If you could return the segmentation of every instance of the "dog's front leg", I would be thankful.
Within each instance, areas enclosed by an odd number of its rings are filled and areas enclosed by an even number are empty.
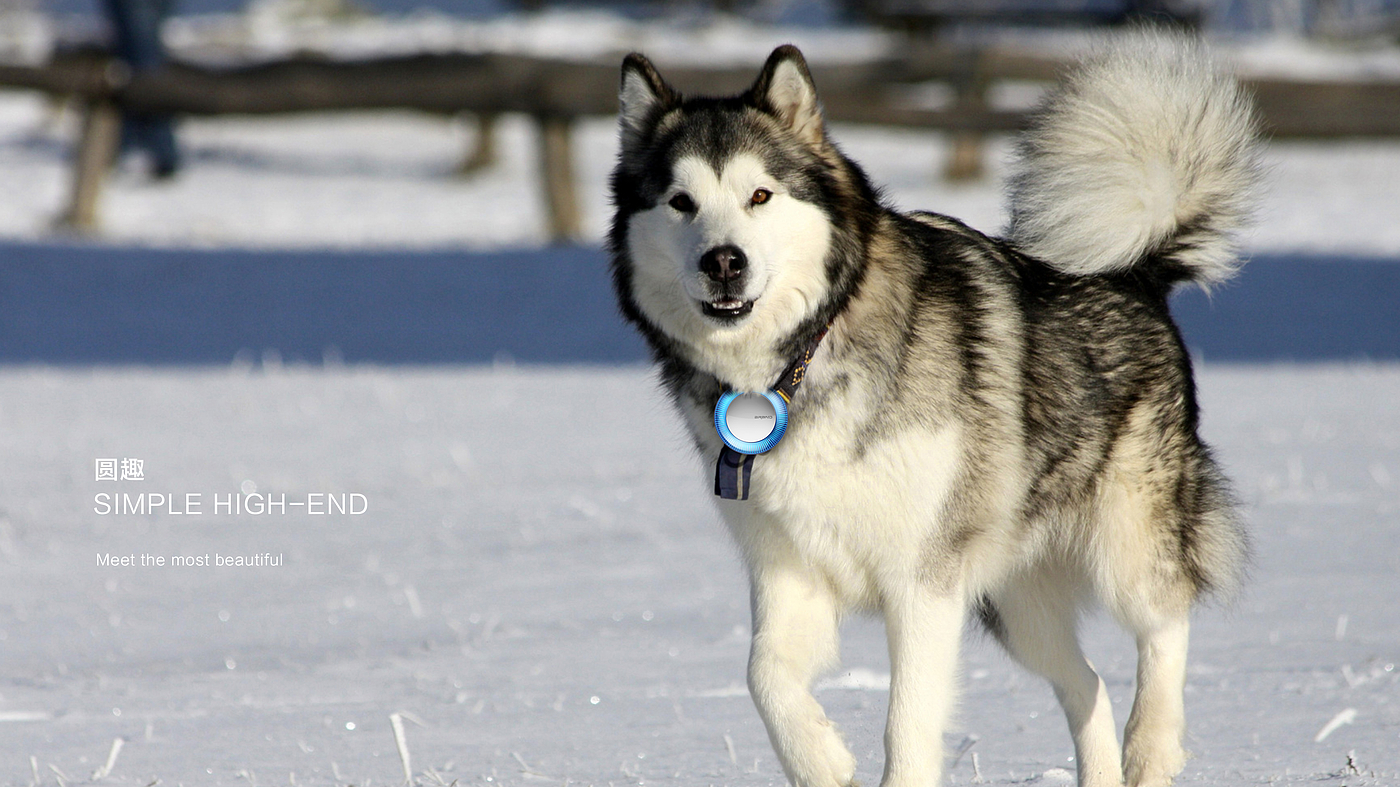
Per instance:
[[[798,787],[847,787],[853,783],[855,762],[833,725],[810,692],[811,683],[820,671],[834,664],[839,656],[839,607],[828,585],[810,570],[793,564],[757,567],[752,573],[753,638],[748,673],[749,689],[789,780]]]
[[[886,599],[884,610],[891,665],[891,689],[885,739],[886,759],[882,787],[933,787],[942,783],[943,731],[956,699],[956,664],[965,608],[961,592],[937,593],[923,586],[916,585],[903,589],[900,596]]]

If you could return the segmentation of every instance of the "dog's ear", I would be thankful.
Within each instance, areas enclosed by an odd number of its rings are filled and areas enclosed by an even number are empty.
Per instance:
[[[822,113],[813,81],[804,57],[794,45],[782,45],[772,52],[750,92],[751,99],[756,105],[777,117],[803,142],[815,146],[824,140],[824,127]]]
[[[625,58],[622,67],[619,97],[620,109],[619,117],[625,146],[639,141],[659,113],[679,103],[679,95],[662,78],[650,61],[640,53],[632,53]]]

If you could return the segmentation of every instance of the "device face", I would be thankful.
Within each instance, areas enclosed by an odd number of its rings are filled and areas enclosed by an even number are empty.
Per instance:
[[[735,451],[744,454],[761,454],[773,448],[782,437],[786,429],[788,416],[786,402],[778,393],[771,391],[745,393],[729,392],[722,395],[717,403],[714,420],[716,429],[724,443]]]
[[[725,415],[725,423],[731,433],[741,441],[748,443],[758,443],[768,437],[777,426],[777,412],[772,402],[764,394],[748,393],[739,396],[730,403]]]

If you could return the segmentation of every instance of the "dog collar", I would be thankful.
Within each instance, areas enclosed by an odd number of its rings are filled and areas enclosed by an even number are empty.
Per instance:
[[[749,497],[751,472],[755,456],[770,450],[782,439],[788,425],[788,406],[805,376],[806,371],[818,346],[830,328],[829,323],[809,343],[802,354],[787,367],[771,389],[760,393],[727,391],[721,395],[714,412],[715,427],[725,446],[721,451],[716,466],[715,494],[724,499],[745,500]]]

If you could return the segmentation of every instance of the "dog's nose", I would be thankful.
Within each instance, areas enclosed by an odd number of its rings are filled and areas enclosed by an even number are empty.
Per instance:
[[[704,254],[700,261],[700,270],[706,274],[712,280],[719,283],[730,282],[741,277],[747,265],[747,260],[743,251],[735,245],[725,245],[713,248]]]

